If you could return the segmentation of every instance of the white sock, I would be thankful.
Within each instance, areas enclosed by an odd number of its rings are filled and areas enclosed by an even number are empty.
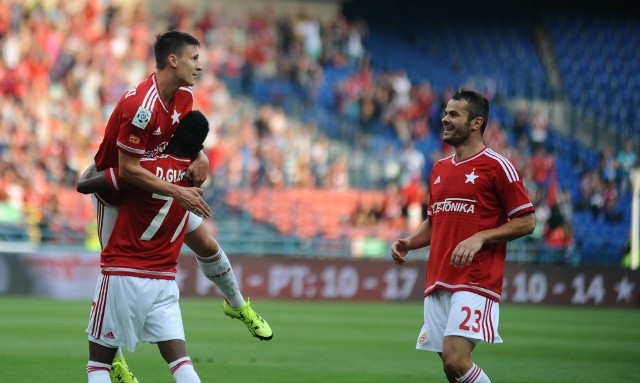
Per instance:
[[[111,383],[110,375],[111,365],[107,364],[100,363],[92,361],[89,361],[86,366],[88,378],[88,383]]]
[[[196,256],[200,268],[204,275],[218,286],[224,295],[226,299],[233,308],[240,308],[246,303],[241,293],[230,263],[224,250],[220,247],[218,252],[214,255],[210,257],[204,258]]]
[[[468,371],[461,377],[455,379],[461,383],[492,383],[482,369],[478,366],[474,364],[469,371]]]
[[[122,351],[120,347],[117,350],[115,356],[114,354],[114,359],[120,357],[118,356],[122,356]]]
[[[191,359],[188,357],[184,357],[172,362],[168,365],[170,370],[173,377],[177,383],[201,383],[200,379],[193,367]]]

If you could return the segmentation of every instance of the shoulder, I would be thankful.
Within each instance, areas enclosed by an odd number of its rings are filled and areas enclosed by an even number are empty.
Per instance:
[[[445,166],[452,164],[452,159],[454,156],[455,155],[451,155],[436,161],[433,166],[433,168]]]
[[[179,88],[176,92],[174,96],[176,98],[175,105],[179,106],[179,108],[184,109],[191,110],[194,100],[193,91],[192,87],[183,86]]]
[[[482,159],[495,171],[497,176],[503,176],[507,178],[509,182],[514,182],[520,180],[520,175],[513,163],[506,158],[502,155],[489,148],[487,148],[483,153]]]
[[[183,86],[178,89],[177,94],[182,96],[183,97],[193,97],[193,88],[189,86]]]
[[[158,90],[154,82],[149,80],[146,80],[139,84],[134,88],[129,89],[125,94],[122,100],[123,108],[127,111],[131,112],[132,114],[137,112],[141,108],[151,112],[159,99]]]

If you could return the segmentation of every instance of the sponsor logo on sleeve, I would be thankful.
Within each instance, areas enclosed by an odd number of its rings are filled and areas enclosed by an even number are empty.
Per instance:
[[[137,127],[141,129],[145,129],[150,120],[151,116],[151,111],[141,106],[140,106],[137,111],[135,116],[133,119],[132,124]]]

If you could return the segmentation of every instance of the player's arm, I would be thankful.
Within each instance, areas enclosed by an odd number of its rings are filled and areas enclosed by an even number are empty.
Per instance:
[[[206,180],[208,175],[209,169],[209,162],[208,158],[204,152],[200,151],[197,157],[187,169],[187,175],[192,181],[195,186],[200,187]]]
[[[105,171],[98,171],[94,163],[85,170],[78,181],[76,186],[76,190],[80,193],[85,194],[92,194],[92,193],[108,191],[110,188],[109,182],[108,182]]]
[[[532,233],[535,227],[535,217],[533,211],[511,219],[504,224],[496,228],[481,231],[464,240],[457,245],[452,254],[450,264],[456,267],[464,267],[470,265],[474,255],[481,249],[484,244],[498,243],[510,241]]]
[[[88,194],[104,192],[115,190],[118,191],[124,190],[129,187],[127,183],[122,180],[119,176],[118,168],[108,168],[103,171],[98,171],[94,163],[85,170],[85,171],[81,176],[77,183],[76,188],[77,191],[83,194]]]
[[[483,238],[484,243],[497,243],[510,241],[532,233],[535,227],[536,222],[534,213],[530,212],[517,217],[514,217],[504,224],[496,228],[477,233]]]
[[[407,262],[405,258],[409,251],[412,250],[422,248],[430,245],[431,237],[431,223],[430,219],[425,219],[420,225],[416,231],[411,235],[393,242],[391,249],[391,255],[395,263],[401,265]]]
[[[210,208],[202,198],[204,191],[198,187],[182,187],[165,181],[159,178],[154,174],[143,168],[140,163],[140,159],[127,154],[119,150],[119,167],[120,177],[125,181],[132,185],[148,192],[162,195],[170,197],[174,199],[187,210],[191,211],[204,218],[208,218],[212,215]]]

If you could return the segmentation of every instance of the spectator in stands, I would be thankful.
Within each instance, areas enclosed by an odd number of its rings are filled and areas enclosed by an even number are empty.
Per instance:
[[[427,193],[427,188],[422,179],[416,179],[402,189],[402,192],[404,203],[402,210],[406,221],[406,228],[410,230],[416,230],[420,224],[424,219],[422,212]]]
[[[599,172],[595,171],[592,174],[592,188],[591,193],[589,197],[589,206],[593,219],[597,220],[601,217],[605,202],[604,192],[605,188],[603,183]]]
[[[595,176],[594,172],[590,171],[584,171],[580,177],[579,186],[579,199],[575,202],[574,206],[575,210],[579,211],[584,210],[588,210],[590,206],[590,200],[595,188],[596,182]]]
[[[312,143],[310,157],[310,163],[311,171],[315,180],[315,187],[322,187],[326,185],[326,180],[330,169],[329,160],[329,140],[326,136],[322,135]]]
[[[386,187],[381,206],[381,218],[385,221],[388,226],[395,228],[400,228],[405,227],[405,214],[402,213],[406,205],[406,200],[405,196],[395,183],[391,183]]]
[[[574,261],[569,257],[571,248],[573,247],[573,232],[570,223],[563,216],[559,205],[556,204],[550,207],[550,215],[546,223],[543,236],[545,247],[542,260],[543,263],[568,263]]]
[[[269,122],[272,111],[272,108],[268,105],[264,104],[259,108],[258,115],[255,121],[255,127],[257,135],[258,141],[260,141],[267,137],[271,136],[271,130],[270,132]]]
[[[321,34],[321,25],[319,20],[311,15],[309,11],[305,9],[301,9],[294,23],[294,30],[295,36],[302,44],[304,54],[315,60],[319,60],[322,56],[323,50],[323,42]]]
[[[552,157],[546,153],[544,146],[540,145],[535,145],[535,151],[533,155],[530,159],[531,172],[532,179],[535,183],[537,188],[543,192],[543,194],[546,193],[550,174],[551,174],[553,163]]]
[[[630,172],[633,167],[637,165],[638,158],[634,150],[634,142],[630,140],[624,142],[623,147],[618,152],[616,156],[616,167],[617,173],[616,177],[620,193],[623,194],[630,190]]]
[[[42,236],[40,241],[48,243],[59,241],[64,238],[61,234],[62,228],[60,217],[60,207],[55,193],[51,192],[46,197],[40,211],[41,215],[39,225],[40,232]]]
[[[402,170],[402,165],[400,161],[399,156],[394,146],[390,143],[386,143],[383,149],[382,159],[383,163],[383,179],[382,177],[383,185],[381,186],[385,187],[392,183],[396,183],[400,181],[400,177]]]
[[[545,148],[548,137],[548,132],[549,124],[547,116],[541,111],[538,110],[534,112],[532,119],[530,133],[530,141],[532,146],[534,153],[539,146]]]
[[[413,141],[406,140],[403,148],[399,155],[400,169],[400,176],[399,183],[400,187],[404,187],[414,181],[422,178],[426,162],[423,153],[415,148]]]
[[[377,223],[381,216],[381,212],[377,210],[372,200],[361,199],[359,200],[353,213],[351,214],[350,221],[354,226],[369,226],[373,225]]]
[[[603,182],[609,181],[616,182],[616,163],[610,145],[605,145],[600,152],[597,166],[597,170],[600,174],[600,177]]]
[[[605,221],[612,223],[618,223],[622,221],[622,214],[617,210],[618,200],[619,200],[617,187],[615,182],[612,180],[608,180],[604,182],[602,194],[603,198],[603,209]]]
[[[332,190],[341,191],[347,190],[349,187],[349,178],[348,159],[346,155],[342,155],[336,159],[330,167],[327,176],[327,187]]]
[[[525,110],[520,110],[515,113],[512,129],[513,134],[515,142],[520,142],[521,138],[527,136],[529,129],[528,119],[528,115]]]

